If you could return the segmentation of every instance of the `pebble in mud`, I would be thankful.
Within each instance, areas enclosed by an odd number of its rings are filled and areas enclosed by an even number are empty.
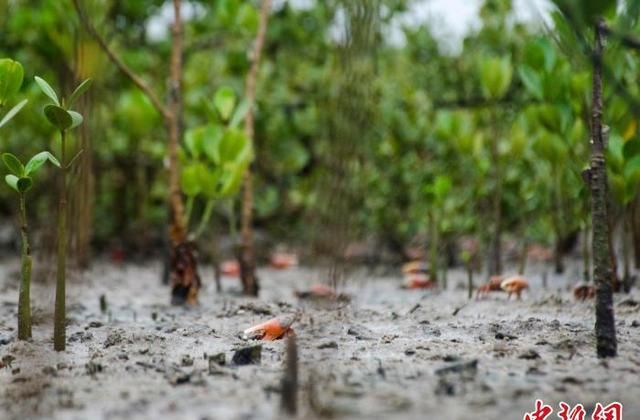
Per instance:
[[[253,345],[255,346],[244,347],[239,349],[234,352],[232,359],[232,364],[239,366],[251,364],[260,364],[261,361],[262,345]]]
[[[181,365],[185,367],[188,367],[193,366],[194,362],[194,358],[192,356],[188,355],[183,355],[181,361]]]
[[[532,349],[529,349],[519,354],[518,357],[520,359],[530,360],[539,359],[541,358],[539,354],[536,350]]]
[[[124,331],[120,330],[116,330],[111,332],[110,332],[106,339],[104,343],[104,347],[105,349],[118,344],[122,343],[124,340]]]
[[[319,349],[337,349],[338,347],[338,346],[337,342],[333,341],[330,341],[319,344],[317,347]]]

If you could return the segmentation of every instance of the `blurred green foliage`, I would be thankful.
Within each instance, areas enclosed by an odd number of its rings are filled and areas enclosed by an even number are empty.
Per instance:
[[[632,8],[610,8],[615,2],[588,2],[557,0],[558,9],[552,12],[553,27],[547,33],[512,19],[513,6],[510,0],[486,0],[480,11],[481,25],[467,35],[459,52],[443,48],[428,25],[403,27],[404,43],[392,43],[386,35],[397,18],[409,8],[410,0],[383,0],[373,74],[363,74],[372,89],[370,139],[351,183],[361,189],[363,200],[350,209],[365,232],[397,247],[428,229],[428,213],[436,209],[437,224],[444,241],[471,234],[487,241],[495,181],[490,144],[495,141],[502,177],[501,203],[507,232],[547,243],[587,224],[587,195],[580,174],[588,161],[590,81],[589,61],[576,37],[579,32],[558,17],[569,13],[584,33],[592,16],[602,14],[627,32],[638,28]],[[338,83],[340,42],[336,27],[344,11],[337,0],[311,2],[310,7],[295,8],[288,2],[279,2],[271,17],[257,91],[255,151],[251,149],[238,126],[243,110],[244,79],[250,65],[248,56],[258,23],[258,4],[250,0],[188,1],[189,12],[185,28],[184,109],[185,136],[182,153],[182,188],[187,196],[201,201],[193,204],[193,214],[204,215],[209,200],[231,200],[238,187],[241,172],[255,156],[257,225],[284,239],[305,238],[305,212],[317,205],[318,182],[327,170],[324,160],[331,155],[333,104]],[[94,212],[96,242],[125,236],[140,223],[161,236],[166,219],[165,144],[162,120],[146,97],[124,78],[83,31],[66,1],[51,0],[33,1],[0,2],[0,57],[11,57],[25,64],[25,81],[21,94],[32,104],[14,118],[12,134],[2,133],[0,149],[26,155],[55,146],[55,130],[46,124],[33,75],[39,74],[67,93],[81,80],[91,77],[95,84],[81,105],[86,121],[96,182]],[[170,5],[162,0],[119,1],[91,0],[84,5],[98,29],[131,67],[165,96],[167,91],[165,76],[170,54],[170,34],[165,17]],[[637,110],[619,91],[640,99],[637,57],[614,42],[607,51],[606,121],[611,127],[609,151],[612,195],[622,207],[635,199],[640,183],[640,143]],[[149,29],[159,27],[167,30],[161,37]],[[581,48],[566,49],[570,39]],[[0,211],[7,215],[11,209],[2,203]],[[124,207],[124,218],[112,210]],[[10,192],[0,191],[3,203]],[[6,88],[0,84],[0,102]],[[343,139],[357,144],[360,138]],[[216,217],[227,217],[220,208]]]

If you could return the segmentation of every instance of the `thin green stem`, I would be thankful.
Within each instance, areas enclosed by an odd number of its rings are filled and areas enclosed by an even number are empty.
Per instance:
[[[21,237],[22,241],[21,254],[21,281],[19,294],[18,311],[18,339],[25,340],[32,338],[31,310],[30,301],[30,288],[32,261],[30,254],[30,249],[28,239],[28,228],[26,214],[25,198],[23,193],[19,194],[20,211]]]
[[[206,204],[204,211],[199,224],[196,230],[195,234],[196,238],[202,234],[206,228],[210,220],[215,204],[215,200],[210,199]]]
[[[186,206],[185,222],[188,227],[190,221],[194,203],[194,196],[188,196]]]
[[[66,159],[66,130],[61,131],[61,179],[58,215],[57,274],[55,303],[54,322],[54,349],[57,351],[64,351],[66,346],[66,332],[65,328],[66,318],[66,256],[67,234],[67,216],[66,212],[67,202],[67,173],[68,169]]]

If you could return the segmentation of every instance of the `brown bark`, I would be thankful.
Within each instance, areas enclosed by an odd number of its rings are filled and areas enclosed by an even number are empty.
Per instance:
[[[244,295],[258,296],[259,286],[255,271],[256,267],[252,221],[253,217],[253,175],[252,170],[250,166],[245,173],[243,183],[243,191],[241,221],[241,243],[239,254],[240,273]],[[251,59],[251,66],[246,78],[245,94],[249,107],[245,119],[245,133],[250,141],[254,142],[254,109],[257,79],[259,68],[260,59],[264,45],[269,16],[271,9],[271,0],[263,0],[261,5],[260,22]]]
[[[600,18],[595,26],[595,44],[593,52],[593,101],[592,105],[591,140],[592,147],[589,174],[592,202],[592,212],[594,279],[596,287],[596,317],[595,328],[597,352],[599,357],[614,357],[617,353],[617,345],[613,307],[612,272],[610,256],[609,229],[607,214],[607,179],[605,155],[605,139],[608,129],[602,126],[603,105],[602,94],[602,71],[604,27],[605,23]]]
[[[286,348],[285,370],[281,385],[281,407],[285,413],[294,416],[297,411],[298,383],[298,357],[297,342],[295,334],[290,334],[287,339]]]
[[[639,204],[640,200],[640,196],[636,196],[631,206],[631,231],[633,242],[634,262],[634,266],[635,270],[640,269],[640,206]]]

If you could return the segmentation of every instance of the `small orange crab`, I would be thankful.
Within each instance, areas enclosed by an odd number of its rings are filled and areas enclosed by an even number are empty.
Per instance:
[[[584,301],[595,297],[595,288],[590,284],[582,282],[577,284],[573,289],[573,294],[576,300]]]
[[[521,299],[521,294],[523,290],[529,287],[528,281],[522,276],[517,275],[506,279],[500,285],[501,288],[508,293],[508,300],[512,294],[516,295],[517,299]]]
[[[418,273],[406,276],[401,288],[408,289],[429,289],[435,287],[434,283],[430,279],[426,274]]]
[[[412,274],[418,274],[422,273],[423,274],[427,273],[428,269],[428,265],[422,261],[417,260],[408,262],[403,265],[402,270],[403,274],[407,275]]]
[[[495,275],[491,276],[489,282],[478,287],[476,293],[476,299],[481,299],[479,298],[485,297],[491,292],[498,291],[502,291],[501,286],[503,279],[501,275]]]
[[[286,269],[298,265],[298,258],[296,254],[290,253],[274,253],[271,258],[270,263],[271,266],[276,269]]]
[[[239,264],[237,260],[227,260],[221,263],[221,270],[222,274],[226,276],[237,277],[240,273],[240,268]]]
[[[245,338],[250,339],[271,341],[280,339],[290,334],[294,334],[294,330],[290,326],[299,318],[299,314],[277,317],[270,320],[247,329],[243,333]]]

